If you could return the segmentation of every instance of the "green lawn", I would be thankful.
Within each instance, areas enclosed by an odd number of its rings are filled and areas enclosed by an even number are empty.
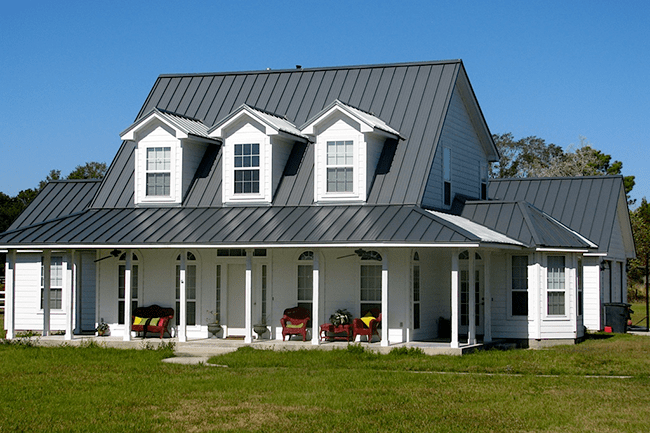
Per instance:
[[[631,307],[634,313],[631,315],[632,323],[633,325],[646,326],[646,322],[644,319],[646,316],[646,307],[645,302],[633,303]]]
[[[171,365],[160,362],[170,351],[108,349],[99,347],[70,347],[48,348],[17,344],[0,344],[0,431],[156,431],[357,432],[466,432],[564,432],[650,432],[650,337],[619,335],[608,338],[595,338],[578,345],[542,350],[489,351],[460,357],[428,356],[407,349],[380,356],[353,345],[346,350],[275,352],[244,348],[234,353],[213,358],[211,362],[228,367]]]

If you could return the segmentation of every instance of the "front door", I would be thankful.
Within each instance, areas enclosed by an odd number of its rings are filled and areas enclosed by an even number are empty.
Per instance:
[[[246,264],[228,264],[227,281],[226,289],[227,293],[227,317],[225,325],[227,325],[229,335],[245,335],[245,284]]]
[[[469,318],[469,302],[474,302],[475,312],[476,335],[483,335],[484,308],[483,307],[484,303],[483,292],[484,283],[483,274],[483,266],[477,261],[475,262],[474,277],[470,283],[470,279],[468,267],[461,263],[460,270],[460,323],[459,332],[465,334],[468,332]]]

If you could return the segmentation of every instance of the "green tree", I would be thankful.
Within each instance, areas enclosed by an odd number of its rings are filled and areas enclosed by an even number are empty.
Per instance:
[[[630,217],[632,225],[637,258],[629,261],[629,265],[628,278],[631,285],[643,283],[645,274],[645,260],[647,256],[650,257],[650,205],[644,197],[638,207],[630,213]]]
[[[89,162],[84,165],[79,165],[68,175],[67,179],[100,179],[104,177],[106,173],[107,169],[106,163],[94,162]]]

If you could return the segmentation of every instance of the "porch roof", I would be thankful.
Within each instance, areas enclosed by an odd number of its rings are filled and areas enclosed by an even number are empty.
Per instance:
[[[0,235],[0,248],[58,248],[163,247],[185,246],[200,247],[262,247],[310,245],[335,246],[384,244],[390,246],[430,245],[503,244],[514,246],[524,246],[521,242],[502,234],[459,217],[452,220],[440,213],[427,211],[413,205],[359,205],[355,206],[305,206],[267,207],[94,209],[6,232]]]

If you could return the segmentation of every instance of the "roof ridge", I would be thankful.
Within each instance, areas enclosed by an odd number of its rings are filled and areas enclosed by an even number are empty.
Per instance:
[[[308,72],[334,70],[355,69],[382,68],[394,67],[417,66],[462,63],[462,59],[450,59],[448,60],[410,62],[403,62],[376,64],[350,65],[303,68],[272,69],[239,71],[219,72],[193,73],[180,73],[160,74],[157,78],[191,77],[194,76],[209,76],[232,75],[266,74],[277,73],[300,72]]]
[[[489,179],[489,182],[514,181],[539,181],[562,180],[570,180],[593,179],[604,179],[621,178],[625,177],[621,174],[610,175],[609,173],[605,175],[600,175],[578,176],[562,176],[540,177],[523,177],[519,178],[515,177],[507,178],[497,178]]]

